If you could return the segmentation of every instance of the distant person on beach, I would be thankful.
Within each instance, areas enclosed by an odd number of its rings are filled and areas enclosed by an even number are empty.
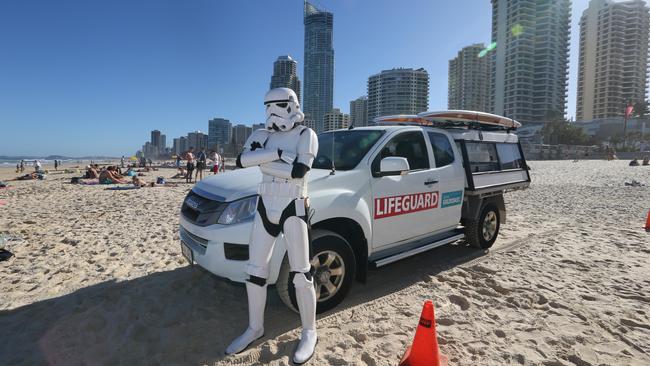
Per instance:
[[[40,161],[36,160],[34,160],[34,164],[35,172],[37,172],[37,173],[41,171],[41,169],[42,165],[41,165]]]
[[[125,158],[123,155],[121,158],[121,167],[124,168],[125,166]]]
[[[187,168],[186,183],[191,183],[192,181],[192,174],[195,167],[195,157],[193,151],[193,147],[190,147],[188,151],[185,153],[183,158],[187,161],[186,170]]]
[[[55,170],[58,170],[58,162],[55,158],[54,163]]]
[[[203,170],[206,169],[207,165],[207,155],[205,151],[205,148],[202,148],[200,152],[197,155],[197,160],[195,177],[195,181],[199,182],[198,181],[203,179]]]
[[[24,172],[25,168],[25,164],[24,160],[21,160],[20,165],[20,172]]]
[[[179,169],[180,169],[181,164],[181,160],[182,160],[180,156],[181,155],[177,155],[176,160],[176,168]]]
[[[650,157],[648,156],[644,156],[642,164],[643,166],[647,166],[650,165]]]

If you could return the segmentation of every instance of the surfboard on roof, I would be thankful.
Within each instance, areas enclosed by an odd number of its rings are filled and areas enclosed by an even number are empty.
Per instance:
[[[513,130],[521,127],[521,123],[509,118],[493,114],[483,112],[462,110],[449,110],[447,111],[423,112],[416,115],[400,115],[386,116],[375,118],[375,123],[380,124],[405,123],[417,124],[441,127],[449,127],[488,128],[504,129]]]

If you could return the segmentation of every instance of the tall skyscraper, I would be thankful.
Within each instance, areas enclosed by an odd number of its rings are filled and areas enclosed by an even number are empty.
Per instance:
[[[488,58],[479,56],[486,47],[482,44],[473,44],[462,49],[458,53],[457,57],[449,61],[448,84],[448,109],[458,109],[488,112],[488,107],[489,87],[489,65]]]
[[[618,2],[607,0],[592,0],[582,15],[580,22],[580,47],[578,79],[576,120],[583,121],[618,116],[622,116],[628,103],[645,102],[646,96],[648,57],[648,45],[650,26],[650,16],[648,7],[644,1],[637,0]]]
[[[264,123],[260,123],[258,124],[253,124],[252,127],[252,131],[254,131],[260,129],[265,129],[265,125]]]
[[[302,108],[306,115],[315,122],[316,132],[323,131],[323,116],[333,108],[334,53],[333,46],[333,14],[318,9],[305,0],[304,7],[304,25],[305,29],[304,40],[304,91]]]
[[[230,121],[226,119],[220,118],[215,118],[210,120],[209,119],[208,134],[208,147],[213,148],[219,144],[226,144],[230,143],[232,130],[232,125]]]
[[[324,131],[328,131],[332,130],[348,128],[350,119],[349,115],[341,112],[337,107],[324,115]]]
[[[356,127],[368,126],[368,100],[367,96],[362,96],[350,102],[350,124]]]
[[[571,0],[492,0],[492,44],[489,48],[491,75],[490,109],[494,113],[522,121],[543,122],[551,116],[564,114],[566,106],[569,53],[570,10]]]
[[[151,132],[151,138],[150,142],[152,146],[156,147],[156,148],[160,146],[161,133],[162,132],[158,130],[154,130],[152,131]]]
[[[162,153],[164,153],[167,146],[166,141],[166,136],[165,134],[161,134],[160,137],[160,142],[158,146],[159,151]]]
[[[270,84],[270,89],[281,87],[286,87],[292,89],[298,97],[299,102],[300,100],[300,82],[297,75],[297,62],[288,55],[284,56],[281,56],[274,62],[273,73]]]
[[[368,94],[368,123],[372,124],[374,118],[381,116],[400,114],[414,114],[428,110],[429,77],[427,71],[422,68],[416,70],[408,68],[396,68],[398,69],[386,70],[369,77],[367,86]]]
[[[237,124],[239,125],[234,126],[232,130],[232,139],[231,143],[236,151],[241,151],[245,142],[252,133],[252,127],[247,126],[242,124]]]
[[[192,147],[197,151],[203,148],[208,148],[207,143],[208,145],[208,140],[207,135],[200,131],[194,131],[196,132],[192,132],[188,133],[187,139],[188,147]]]

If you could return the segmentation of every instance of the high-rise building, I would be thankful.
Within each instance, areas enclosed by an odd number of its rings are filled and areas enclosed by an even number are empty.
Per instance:
[[[152,132],[151,130],[151,138],[150,142],[152,146],[156,147],[156,148],[160,146],[161,138],[161,131],[157,130],[153,130]],[[144,149],[143,152],[145,152]]]
[[[297,62],[287,54],[286,56],[281,56],[274,62],[273,73],[270,84],[270,89],[281,87],[291,88],[296,94],[300,102],[300,82],[297,75]]]
[[[350,119],[350,115],[343,113],[337,107],[324,115],[324,128],[323,132],[332,130],[348,128]]]
[[[203,148],[208,148],[207,143],[208,145],[208,139],[207,135],[200,131],[194,131],[196,132],[192,132],[188,133],[187,140],[188,148],[192,147],[197,151]]]
[[[492,0],[492,43],[486,50],[490,50],[485,57],[490,57],[490,108],[493,113],[522,121],[543,122],[551,116],[563,115],[566,107],[569,52],[570,14],[571,0]]]
[[[183,153],[184,151],[182,148],[180,140],[182,138],[174,138],[173,141],[172,150],[172,154],[175,155],[179,155]]]
[[[222,118],[216,118],[209,120],[208,133],[208,147],[213,148],[217,145],[230,143],[232,132],[232,125],[230,121],[226,119]]]
[[[252,133],[252,127],[241,124],[237,124],[239,125],[234,126],[232,130],[232,139],[231,143],[236,151],[241,151],[245,143],[248,138]]]
[[[587,121],[623,115],[627,104],[645,102],[646,96],[650,18],[649,9],[645,2],[640,0],[617,2],[609,0],[592,0],[582,15],[580,22],[580,46],[576,119],[580,121]]]
[[[180,152],[181,154],[187,151],[189,148],[190,147],[188,143],[187,137],[183,136],[182,135],[179,139],[179,146]]]
[[[315,131],[316,131],[316,125],[314,119],[310,116],[306,114],[303,122],[304,126],[305,126]]]
[[[362,96],[350,102],[350,124],[356,127],[368,126],[368,100],[367,96]]]
[[[265,125],[264,123],[260,123],[258,124],[253,124],[252,127],[252,131],[254,131],[260,129],[265,129]]]
[[[302,107],[306,115],[315,122],[316,132],[323,131],[323,116],[333,108],[334,53],[333,44],[333,14],[319,9],[305,0],[304,7],[304,25],[305,29],[304,38],[304,91]]]
[[[165,134],[161,134],[160,137],[160,142],[158,146],[159,151],[162,153],[164,153],[166,149],[167,146],[166,141],[166,136]]]
[[[489,86],[489,65],[488,58],[479,56],[485,48],[484,44],[474,44],[461,49],[456,57],[449,61],[448,84],[448,109],[455,109],[479,111],[486,112],[490,109],[488,108]]]
[[[368,121],[371,125],[374,118],[381,116],[400,114],[414,114],[426,111],[428,107],[429,79],[427,71],[422,68],[416,70],[409,68],[396,68],[398,69],[386,70],[369,77],[367,86],[368,94]]]

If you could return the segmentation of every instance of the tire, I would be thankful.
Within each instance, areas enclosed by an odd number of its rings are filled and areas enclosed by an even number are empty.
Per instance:
[[[331,231],[317,229],[312,231],[312,250],[314,254],[311,260],[314,285],[316,289],[317,301],[316,313],[321,313],[336,307],[344,299],[348,292],[355,274],[356,264],[353,250],[345,238]],[[293,281],[294,274],[290,270],[288,258],[285,254],[276,284],[276,289],[281,300],[294,312],[298,312]],[[323,281],[328,280],[331,286],[326,286]],[[342,274],[336,275],[331,274],[331,270]]]
[[[477,220],[468,220],[465,226],[465,232],[467,243],[472,247],[479,249],[487,249],[491,247],[497,239],[500,227],[500,218],[499,211],[496,205],[489,203],[483,206]]]

